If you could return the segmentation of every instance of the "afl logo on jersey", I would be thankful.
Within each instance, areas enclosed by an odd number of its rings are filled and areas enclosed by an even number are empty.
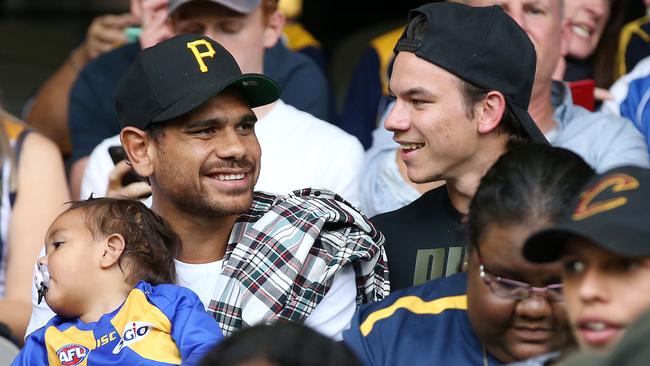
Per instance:
[[[85,360],[90,351],[87,347],[77,344],[69,344],[59,348],[56,352],[57,356],[63,366],[74,366],[79,364]]]
[[[121,339],[113,350],[112,354],[117,354],[125,347],[131,344],[138,342],[148,335],[151,328],[151,324],[143,322],[128,322],[124,330],[121,335]]]

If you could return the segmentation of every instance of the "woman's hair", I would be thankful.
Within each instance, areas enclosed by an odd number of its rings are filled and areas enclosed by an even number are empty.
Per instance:
[[[645,7],[642,1],[631,1],[609,0],[608,5],[610,8],[610,15],[597,46],[593,54],[594,79],[597,87],[608,89],[616,81],[617,75],[616,71],[618,68],[616,64],[620,33],[625,24],[635,19],[645,15]]]
[[[482,179],[476,193],[471,201],[467,224],[468,240],[471,249],[476,248],[487,227],[492,224],[506,225],[518,225],[541,221],[556,221],[589,178],[595,173],[578,155],[565,149],[537,144],[528,144],[511,149],[499,158]]]
[[[360,362],[349,348],[343,343],[337,342],[303,325],[295,323],[284,322],[271,325],[259,325],[244,329],[223,341],[209,352],[201,361],[200,366],[237,366],[246,362],[257,361],[265,361],[271,365],[284,366],[361,366]]]
[[[128,260],[127,282],[134,284],[141,280],[147,281],[152,284],[176,283],[176,275],[174,259],[180,252],[181,243],[180,239],[166,224],[163,219],[145,206],[142,202],[129,199],[105,198],[91,198],[85,200],[72,202],[65,212],[79,211],[83,220],[95,239],[106,237],[113,234],[120,234],[124,238],[125,244],[124,250],[119,259],[118,264],[123,271],[123,260]]]

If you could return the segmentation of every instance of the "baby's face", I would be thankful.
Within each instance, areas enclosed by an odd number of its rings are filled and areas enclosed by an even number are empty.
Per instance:
[[[49,287],[45,295],[45,299],[54,312],[65,317],[77,317],[84,313],[88,299],[101,289],[97,275],[99,268],[99,260],[101,256],[101,246],[96,244],[92,234],[83,220],[79,210],[72,210],[58,216],[49,228],[45,239],[46,255],[38,260],[39,264],[46,264],[48,268],[50,277]]]

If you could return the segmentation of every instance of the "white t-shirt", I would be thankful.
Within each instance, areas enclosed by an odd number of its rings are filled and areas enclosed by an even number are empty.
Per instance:
[[[359,200],[358,177],[364,159],[364,150],[358,139],[335,126],[286,104],[279,99],[268,114],[258,120],[255,129],[262,150],[261,171],[255,190],[278,194],[285,194],[295,190],[309,187],[327,189],[337,193],[353,204],[358,206]],[[89,158],[81,185],[80,198],[85,199],[93,193],[95,197],[105,196],[108,182],[108,176],[114,165],[108,153],[108,147],[120,144],[119,135],[105,140],[94,149]]]
[[[305,325],[337,340],[342,340],[342,333],[349,325],[356,308],[356,285],[354,269],[350,266],[346,266],[342,271],[335,275],[332,286],[325,296],[312,312],[305,320]],[[188,288],[195,292],[199,297],[207,310],[210,301],[214,296],[217,285],[216,281],[208,281],[207,278],[218,278],[222,269],[223,261],[219,261],[202,264],[188,264],[175,260],[178,280],[179,284]]]
[[[333,284],[326,295],[305,320],[305,325],[319,332],[336,340],[342,340],[342,333],[349,325],[356,308],[356,285],[354,269],[348,266],[334,276]],[[217,282],[208,280],[218,278],[222,270],[223,261],[219,261],[201,264],[189,264],[174,260],[177,272],[178,284],[187,287],[197,294],[207,311],[210,300],[213,298]],[[45,325],[55,314],[43,300],[38,306],[35,286],[32,286],[32,299],[33,309],[30,321],[27,329],[26,336]]]

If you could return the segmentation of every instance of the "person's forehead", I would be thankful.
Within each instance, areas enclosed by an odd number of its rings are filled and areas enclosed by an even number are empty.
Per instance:
[[[570,235],[567,239],[564,247],[562,251],[562,257],[566,256],[579,255],[592,255],[608,257],[612,257],[617,256],[617,254],[601,246],[597,243],[590,239],[580,235]]]
[[[489,269],[498,271],[501,275],[522,279],[527,281],[550,280],[556,281],[555,277],[561,272],[561,263],[557,261],[545,263],[534,263],[530,262],[523,257],[522,250],[524,241],[535,229],[528,224],[514,225],[508,225],[490,224],[486,229],[487,238],[484,234],[479,246],[482,261]]]
[[[468,0],[466,4],[473,6],[487,6],[494,5],[506,7],[514,5],[528,6],[535,5],[546,6],[555,9],[560,9],[560,8],[564,0]]]
[[[198,118],[207,116],[238,115],[243,115],[252,113],[252,109],[246,98],[237,90],[226,90],[214,96],[199,107],[188,114],[182,120],[186,122],[194,118]]]
[[[55,218],[50,227],[48,231],[48,236],[63,229],[74,229],[80,227],[85,227],[85,223],[82,216],[82,212],[78,208],[65,211]]]
[[[391,91],[396,92],[400,91],[402,92],[410,90],[414,88],[420,88],[431,91],[445,87],[453,84],[458,88],[460,79],[456,75],[433,63],[419,57],[414,53],[407,51],[400,51],[397,55],[393,67],[393,74],[389,82]]]
[[[544,5],[549,4],[547,5],[554,4],[560,4],[563,0],[468,0],[467,4],[471,6],[488,6],[493,5],[516,4],[521,4],[525,5],[540,4]]]
[[[204,19],[207,17],[213,18],[215,20],[222,18],[239,18],[244,19],[250,17],[254,12],[249,13],[247,14],[238,12],[223,5],[207,1],[193,1],[182,5],[170,15],[175,19],[185,21],[190,21],[196,18],[200,17]]]

